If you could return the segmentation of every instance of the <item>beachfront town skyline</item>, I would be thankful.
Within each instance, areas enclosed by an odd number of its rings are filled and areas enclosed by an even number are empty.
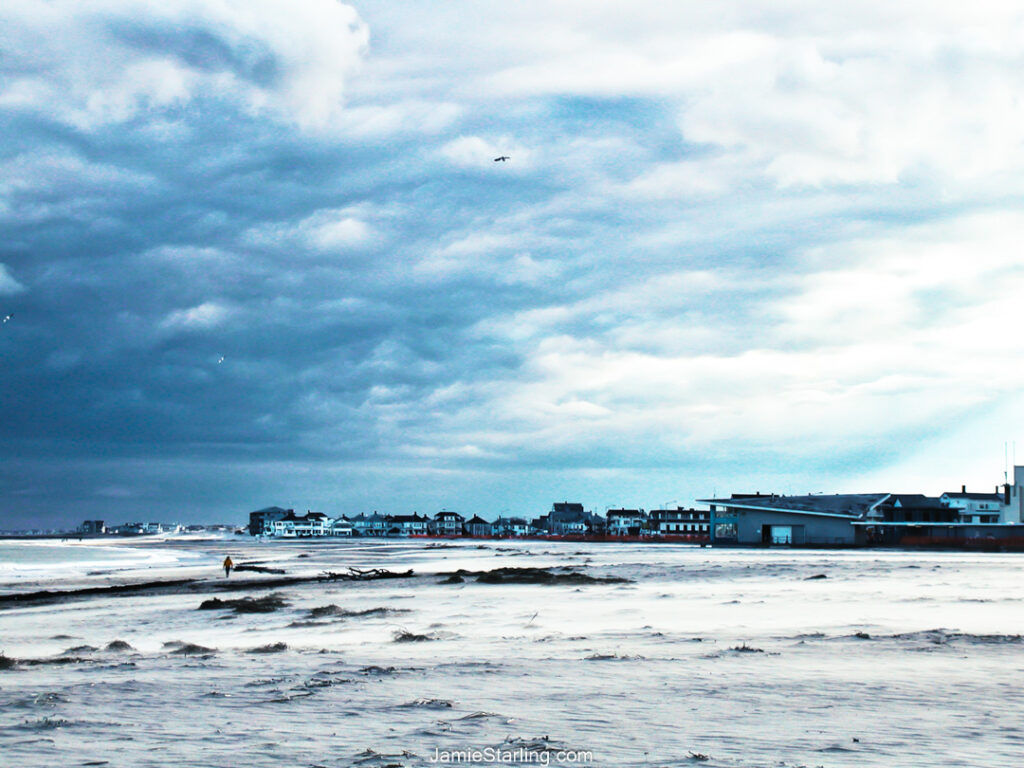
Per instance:
[[[966,486],[939,495],[879,493],[784,495],[772,493],[733,493],[726,497],[700,499],[706,508],[609,508],[602,516],[578,502],[555,502],[544,514],[519,516],[503,513],[488,521],[478,513],[467,515],[446,508],[430,516],[415,511],[410,514],[382,514],[377,512],[334,515],[308,510],[304,514],[274,506],[248,513],[248,524],[207,526],[136,522],[109,526],[101,519],[86,520],[72,532],[80,536],[130,536],[217,530],[273,539],[328,539],[368,537],[507,538],[579,538],[595,540],[653,540],[725,545],[840,546],[893,545],[982,545],[1024,547],[1024,466],[1014,466],[1013,481],[995,487],[993,491],[968,491]]]

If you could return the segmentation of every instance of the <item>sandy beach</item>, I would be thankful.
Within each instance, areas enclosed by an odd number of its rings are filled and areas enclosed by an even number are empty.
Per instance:
[[[74,551],[65,561],[31,571],[7,560],[0,600],[0,634],[5,661],[0,672],[0,749],[12,765],[211,766],[422,766],[476,756],[475,764],[584,763],[602,766],[1013,766],[1024,745],[1024,698],[1017,683],[1024,668],[1024,587],[1019,556],[1000,554],[711,550],[691,547],[531,542],[443,543],[404,541],[259,544],[247,538],[118,544],[119,554]],[[381,580],[324,580],[324,574],[372,567],[407,576]],[[225,577],[217,565],[224,554],[261,569]],[[147,584],[124,595],[105,587]],[[10,599],[47,591],[48,599]]]

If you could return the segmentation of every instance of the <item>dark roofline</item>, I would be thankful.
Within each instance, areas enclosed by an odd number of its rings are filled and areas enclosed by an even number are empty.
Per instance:
[[[710,499],[697,499],[698,502],[730,508],[829,517],[851,520],[859,519],[874,507],[892,497],[892,494],[874,493],[876,494],[845,494],[797,496],[759,497],[745,497],[741,500],[716,498]],[[786,502],[793,503],[794,499],[805,500],[804,504],[812,504],[816,498],[831,500],[841,499],[854,496],[860,500],[862,509],[856,512],[841,512],[834,509],[814,509],[786,506]],[[773,501],[783,502],[773,505]]]

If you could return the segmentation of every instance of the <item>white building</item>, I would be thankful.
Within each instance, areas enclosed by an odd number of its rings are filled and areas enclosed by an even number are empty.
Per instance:
[[[662,535],[673,535],[706,536],[710,535],[710,511],[678,507],[673,509],[652,510],[650,514],[650,526],[653,531]]]
[[[272,536],[286,538],[300,538],[329,535],[331,522],[323,513],[310,512],[300,517],[290,513],[283,518],[272,523]]]
[[[960,492],[951,492],[943,493],[939,500],[945,506],[957,510],[958,522],[965,523],[979,524],[1003,522],[1004,496],[998,493],[967,492],[965,485]]]
[[[607,526],[607,534],[614,536],[640,536],[647,522],[647,515],[640,509],[610,509],[606,512]]]
[[[349,537],[353,536],[353,524],[343,515],[342,517],[332,520],[330,526],[330,535],[337,537]]]
[[[525,519],[513,517],[508,518],[500,517],[493,524],[493,529],[494,535],[505,537],[521,537],[526,536],[531,533],[531,527]]]
[[[1014,466],[1013,484],[1007,487],[1003,505],[1001,522],[1008,523],[1024,523],[1024,466]]]

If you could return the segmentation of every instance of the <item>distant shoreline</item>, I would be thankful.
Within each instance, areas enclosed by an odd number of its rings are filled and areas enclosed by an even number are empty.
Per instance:
[[[1024,552],[1024,539],[948,539],[909,545],[833,544],[791,544],[769,545],[712,542],[706,537],[694,537],[667,535],[642,537],[638,536],[619,537],[606,535],[522,536],[468,536],[409,535],[405,536],[344,536],[265,537],[261,540],[266,543],[299,543],[306,544],[380,541],[385,542],[414,541],[438,543],[466,541],[471,542],[515,542],[519,541],[612,544],[686,544],[701,548],[740,550],[819,550],[834,551],[841,550],[904,551],[909,552],[932,551],[1005,552]],[[187,543],[191,537],[169,537],[158,534],[49,534],[27,535],[0,533],[0,541],[106,541],[118,543],[135,540],[160,540],[170,543]],[[257,538],[246,534],[236,534],[224,539],[253,541]]]

